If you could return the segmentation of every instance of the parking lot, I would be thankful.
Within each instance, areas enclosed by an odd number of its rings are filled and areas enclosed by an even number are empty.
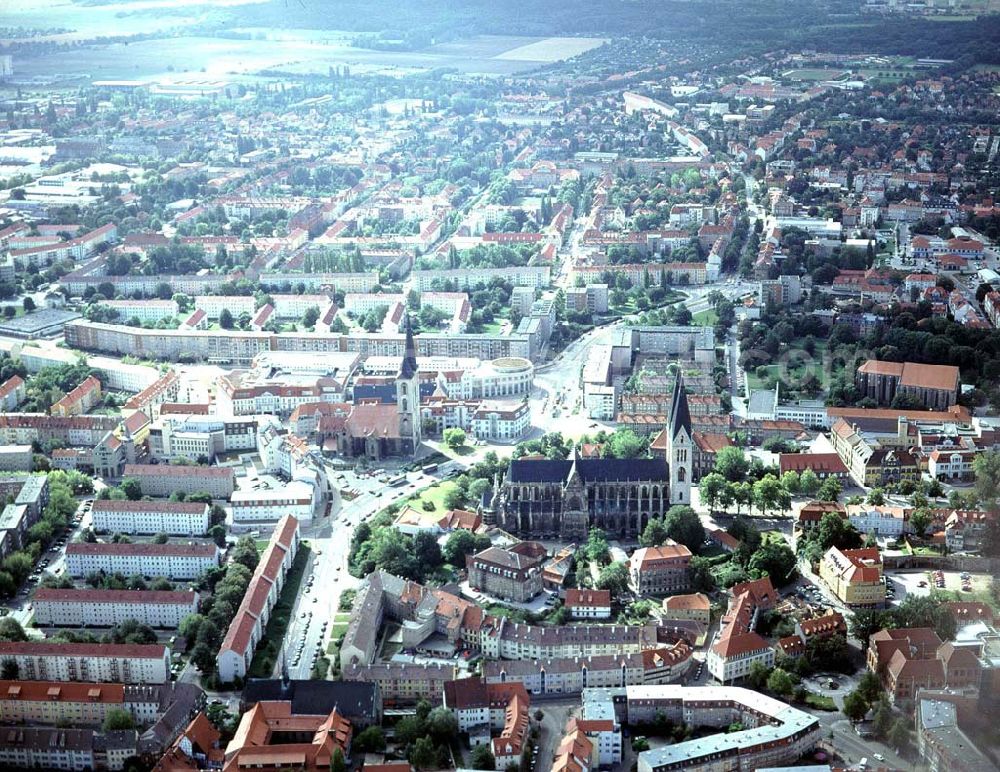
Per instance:
[[[989,591],[990,576],[983,574],[970,574],[959,571],[935,571],[918,569],[914,570],[887,572],[887,600],[891,603],[898,603],[910,594],[920,597],[929,595],[932,590],[942,590],[956,593],[959,598],[967,596],[969,600],[974,600],[979,594]],[[893,592],[889,596],[889,587],[893,588]]]

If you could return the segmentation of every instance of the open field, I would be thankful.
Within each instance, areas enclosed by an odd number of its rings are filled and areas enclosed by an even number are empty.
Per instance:
[[[843,77],[850,71],[824,68],[802,68],[788,71],[782,74],[784,78],[791,80],[804,81],[813,81],[834,80]]]
[[[571,58],[603,45],[607,40],[600,38],[546,38],[505,52],[495,57],[504,60],[539,62],[545,62],[549,63]]]

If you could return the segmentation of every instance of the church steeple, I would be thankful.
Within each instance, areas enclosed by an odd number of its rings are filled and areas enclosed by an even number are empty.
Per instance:
[[[670,486],[670,502],[689,504],[692,484],[693,437],[691,420],[686,392],[684,388],[682,374],[678,372],[672,399],[670,421],[668,429],[666,462],[668,466]]]
[[[417,373],[416,351],[415,342],[413,337],[412,326],[409,312],[407,311],[404,319],[405,333],[405,347],[404,354],[399,375],[399,379],[411,379],[415,377]]]
[[[683,384],[682,374],[678,372],[671,403],[671,412],[670,435],[671,439],[675,439],[682,429],[690,438],[691,434],[691,421],[687,397]]]

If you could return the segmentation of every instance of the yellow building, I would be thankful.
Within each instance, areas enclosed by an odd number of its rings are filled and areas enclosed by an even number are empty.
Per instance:
[[[850,608],[883,607],[885,600],[885,586],[883,581],[881,556],[877,548],[842,550],[832,546],[825,554],[820,564],[820,577],[841,602]]]

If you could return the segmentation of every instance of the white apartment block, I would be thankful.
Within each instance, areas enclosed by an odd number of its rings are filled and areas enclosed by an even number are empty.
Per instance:
[[[398,303],[406,304],[406,295],[393,293],[346,293],[344,299],[343,311],[358,316],[368,313],[380,307],[390,308]]]
[[[231,498],[233,523],[275,523],[285,515],[291,515],[301,522],[309,522],[318,503],[314,486],[295,480],[280,488],[271,490],[239,490],[234,492]]]
[[[194,298],[194,309],[203,310],[210,319],[218,319],[223,309],[228,310],[235,319],[245,313],[253,316],[256,309],[255,298],[251,296],[231,296],[199,295]]]
[[[129,364],[115,358],[99,356],[92,356],[87,358],[87,365],[98,371],[103,385],[108,389],[136,393],[142,392],[161,378],[160,370],[148,365]]]
[[[134,534],[151,534],[164,533],[172,535],[201,536],[208,531],[210,519],[208,505],[195,502],[96,500],[92,507],[93,528],[99,532]]]
[[[164,645],[58,643],[43,641],[0,642],[0,661],[12,660],[18,666],[18,678],[24,680],[71,681],[85,681],[127,683],[162,684],[167,682],[170,663],[170,649]]]
[[[723,683],[728,683],[747,676],[755,662],[767,667],[773,667],[775,658],[774,649],[760,636],[755,633],[738,635],[739,640],[726,651],[716,651],[715,647],[709,649],[706,659],[708,671],[714,678]]]
[[[72,542],[66,546],[67,573],[74,577],[83,577],[96,572],[114,573],[119,572],[127,576],[164,577],[172,579],[189,580],[198,578],[206,571],[219,565],[220,555],[218,547],[212,543],[169,543],[163,544],[141,543],[125,544]]]
[[[176,629],[186,616],[198,611],[198,595],[194,590],[180,591],[154,591],[39,588],[33,598],[35,622],[42,626],[95,627],[110,627],[131,619],[154,628]]]
[[[117,312],[117,320],[126,324],[136,319],[141,323],[155,323],[164,319],[177,316],[179,312],[178,304],[172,300],[145,299],[143,300],[109,300],[101,301],[100,305]]]
[[[446,282],[452,283],[457,291],[468,290],[480,284],[487,285],[491,279],[498,278],[512,283],[517,286],[525,286],[537,288],[545,287],[550,284],[551,270],[549,266],[527,266],[523,267],[444,269],[440,270],[412,271],[411,276],[417,289],[421,292],[443,289]]]
[[[483,401],[472,416],[471,425],[472,432],[477,438],[491,441],[508,442],[519,439],[530,429],[530,408],[527,402],[513,402]]]
[[[181,491],[185,493],[207,492],[215,499],[228,499],[233,492],[235,475],[232,468],[224,467],[186,466],[134,464],[126,464],[122,478],[133,478],[138,480],[141,486],[142,494],[155,497],[169,497],[174,491]]]
[[[271,296],[275,313],[281,319],[297,319],[302,317],[305,312],[311,308],[316,308],[321,312],[327,308],[332,302],[329,296],[321,294],[305,294],[301,295],[287,294],[275,294]]]

